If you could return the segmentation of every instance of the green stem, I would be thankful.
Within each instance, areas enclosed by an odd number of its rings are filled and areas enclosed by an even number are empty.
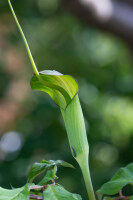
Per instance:
[[[8,0],[8,1],[10,8],[15,20],[20,32],[22,37],[25,44],[25,46],[27,50],[31,63],[34,71],[38,78],[39,74],[39,73],[36,66],[33,58],[29,47],[28,43],[24,34],[18,20],[15,14],[14,10],[10,1],[11,0]]]
[[[88,159],[85,158],[87,156],[84,157],[85,159],[82,160],[82,162],[78,160],[77,160],[80,166],[82,172],[86,187],[88,194],[89,200],[96,200],[95,197],[95,196],[91,180],[90,172],[89,168]]]

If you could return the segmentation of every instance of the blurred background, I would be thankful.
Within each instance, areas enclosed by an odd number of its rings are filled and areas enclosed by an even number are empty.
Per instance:
[[[133,61],[132,57],[133,37],[133,14],[132,10],[133,2],[129,0],[125,1],[106,1],[99,2],[88,0],[17,0],[12,3],[26,36],[34,58],[39,71],[44,70],[56,70],[64,74],[70,74],[75,77],[79,84],[79,93],[85,119],[90,149],[90,167],[95,191],[115,173],[118,168],[124,166],[133,161]],[[58,174],[59,178],[59,183],[63,184],[69,191],[78,193],[82,195],[83,199],[87,198],[81,171],[71,155],[66,133],[59,109],[45,93],[31,90],[30,83],[33,71],[23,42],[6,0],[0,0],[0,185],[6,188],[19,187],[25,184],[28,170],[32,163],[46,159],[61,159],[71,163],[76,167],[76,170],[60,168]]]

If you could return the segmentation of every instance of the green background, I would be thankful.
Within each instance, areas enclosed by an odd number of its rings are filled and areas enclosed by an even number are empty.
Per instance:
[[[13,5],[26,36],[34,58],[39,71],[44,70],[56,70],[64,74],[70,74],[79,82],[79,94],[85,119],[90,149],[90,168],[94,187],[96,191],[105,181],[109,180],[116,170],[120,167],[124,166],[133,161],[133,76],[132,55],[127,45],[120,39],[106,32],[101,32],[97,29],[91,26],[87,26],[80,21],[71,13],[62,8],[57,0],[37,0],[22,0],[13,1]],[[81,172],[77,164],[72,157],[69,147],[66,133],[61,114],[59,109],[45,93],[32,91],[30,87],[30,82],[33,71],[26,52],[24,45],[9,8],[7,1],[0,1],[0,135],[0,185],[6,188],[19,187],[25,184],[29,167],[33,162],[45,159],[61,159],[71,163],[76,167],[76,170],[64,168],[60,168],[58,174],[59,178],[59,183],[63,184],[69,191],[81,194],[84,199],[86,199],[86,192]]]

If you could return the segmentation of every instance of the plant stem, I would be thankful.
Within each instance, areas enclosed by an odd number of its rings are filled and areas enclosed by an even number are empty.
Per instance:
[[[20,32],[22,37],[25,44],[26,50],[27,48],[27,52],[29,56],[29,58],[30,60],[34,71],[38,78],[39,74],[39,72],[38,71],[35,63],[30,50],[28,43],[22,29],[17,18],[11,3],[10,0],[8,0],[8,1],[10,8],[15,20]]]
[[[34,186],[30,186],[30,190],[33,190],[38,189],[43,190],[47,188],[47,185],[42,186],[38,185],[32,185]]]
[[[88,194],[89,200],[97,200],[95,198],[95,194],[94,193],[91,179],[90,172],[89,168],[88,159],[83,159],[81,163],[81,160],[78,160],[78,162],[80,166],[84,179],[86,187]]]
[[[30,195],[30,199],[43,200],[43,198],[37,195],[31,194]]]
[[[122,194],[122,190],[120,190],[119,194],[121,194],[114,199],[115,200],[121,200],[119,199],[124,200],[129,200],[130,198],[130,196],[125,196]]]

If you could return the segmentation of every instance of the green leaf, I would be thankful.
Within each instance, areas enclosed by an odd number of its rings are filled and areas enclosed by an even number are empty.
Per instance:
[[[42,159],[41,163],[49,164],[49,161],[43,160]]]
[[[122,188],[128,184],[129,184],[133,185],[133,163],[130,164],[129,164],[124,168],[120,168],[110,181],[104,184],[98,191],[98,193],[103,194],[109,195],[113,195],[119,193],[119,192]]]
[[[74,78],[68,75],[64,75],[54,70],[46,70],[39,73],[39,79],[38,76],[34,74],[32,79],[31,81],[31,85],[32,89],[36,90],[40,90],[46,92],[54,101],[58,106],[65,110],[65,109],[67,106],[72,100],[77,93],[78,91],[78,85]]]
[[[129,200],[133,200],[133,196],[131,196]]]
[[[34,163],[30,169],[28,176],[28,182],[32,182],[32,180],[43,172],[47,169],[49,169],[53,166],[51,164],[43,163]]]
[[[77,194],[73,194],[64,189],[63,187],[59,185],[58,186],[54,185],[56,186],[52,185],[48,185],[47,189],[43,192],[43,199],[46,200],[51,200],[49,199],[56,200],[82,200],[81,196]]]
[[[29,187],[27,183],[24,187],[19,188],[10,190],[6,189],[0,187],[0,200],[29,200]]]
[[[49,159],[49,163],[54,164],[58,166],[60,165],[61,166],[66,167],[73,168],[75,167],[71,164],[62,160],[56,160],[58,161],[50,160]]]
[[[53,166],[53,168],[47,171],[46,172],[46,173],[43,178],[38,184],[39,185],[44,185],[48,183],[48,182],[54,180],[52,179],[57,179],[58,177],[56,175],[57,170],[57,166]]]
[[[41,163],[35,163],[31,166],[28,176],[28,182],[32,182],[34,178],[41,174],[42,173],[47,170],[49,170],[53,169],[54,166],[57,166],[62,165],[60,166],[75,168],[70,164],[61,160],[57,160],[57,161],[52,160],[46,161],[47,160],[42,160]]]

